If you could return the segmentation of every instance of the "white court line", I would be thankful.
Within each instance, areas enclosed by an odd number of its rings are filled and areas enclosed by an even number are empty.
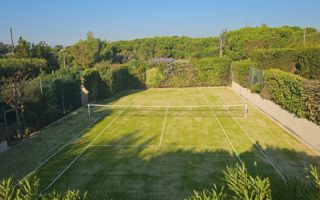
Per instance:
[[[229,147],[219,146],[221,147],[207,146],[194,146],[172,145],[163,145],[160,147],[167,148],[199,148],[216,149],[231,149],[231,147],[227,146]],[[113,145],[103,144],[100,144],[96,145],[90,145],[90,147],[157,147],[160,145],[147,145],[143,144],[139,145],[140,144],[134,145],[127,144],[129,145],[123,144]]]
[[[167,107],[166,112],[165,118],[163,123],[162,130],[160,138],[159,145],[158,146],[160,147],[162,143],[163,136],[165,128],[166,120],[167,120],[167,116],[169,108],[170,107]],[[169,105],[169,102],[168,103]]]
[[[255,142],[249,133],[248,133],[240,123],[232,114],[228,109],[228,111],[229,113],[232,118],[245,134],[251,141],[264,157],[265,157],[275,170],[280,176],[283,180],[286,180],[285,176],[282,173],[279,169],[274,163],[260,147],[256,142],[256,140]]]
[[[62,175],[77,161],[94,142],[110,127],[120,116],[125,110],[124,108],[110,123],[104,127],[104,128],[87,146],[69,163],[55,178],[44,190],[45,191],[47,191]],[[129,106],[134,102],[135,98],[127,105],[128,106]]]
[[[207,98],[204,94],[201,88],[200,89],[201,93],[204,98],[209,106],[210,106],[211,110],[213,113],[220,127],[227,139],[229,143],[236,155],[241,164],[243,163],[243,162],[240,157],[232,143],[229,137],[226,132],[217,116],[215,115],[214,111],[211,106],[211,104]]]
[[[156,105],[152,106],[144,105],[136,105],[130,106],[127,108],[204,108],[213,107],[211,108],[220,107],[233,107],[231,106],[238,107],[247,105],[245,104],[233,104],[225,105],[227,104],[223,104],[219,105],[209,105],[211,106],[205,105],[174,105],[160,106]],[[118,104],[87,104],[91,106],[102,107],[108,107],[112,108],[112,107],[116,108],[118,107],[122,108],[123,107],[127,107],[126,105]]]
[[[87,126],[87,127],[77,134],[70,140],[65,144],[58,149],[57,151],[52,154],[47,158],[43,161],[37,166],[26,175],[22,180],[24,180],[26,179],[32,174],[40,168],[45,164],[52,158],[56,155],[68,145],[70,144],[81,135],[94,124],[99,120],[102,118],[99,118],[95,120]],[[18,184],[19,183],[15,184],[18,185]]]

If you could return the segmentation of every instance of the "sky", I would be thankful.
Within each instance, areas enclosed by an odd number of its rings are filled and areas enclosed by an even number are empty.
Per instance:
[[[0,0],[0,42],[9,43],[10,39],[9,28],[12,27],[15,44],[20,36],[33,43],[44,41],[51,45],[61,44],[70,45],[81,39],[85,39],[87,31],[92,31],[95,36],[107,41],[126,40],[138,38],[160,36],[178,36],[201,37],[217,36],[223,29],[232,30],[247,26],[258,26],[262,24],[266,24],[273,27],[286,25],[295,26],[310,26],[320,30],[320,0],[314,0],[19,0]]]

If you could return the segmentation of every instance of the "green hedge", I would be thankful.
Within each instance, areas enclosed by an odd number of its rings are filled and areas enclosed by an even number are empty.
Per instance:
[[[97,99],[102,96],[103,98],[103,95],[101,95],[101,91],[102,92],[100,87],[102,86],[102,81],[101,77],[99,73],[96,69],[88,69],[84,71],[83,70],[82,76],[83,80],[83,84],[85,88],[89,91],[89,101],[91,101]]]
[[[251,56],[252,60],[256,63],[258,68],[267,69],[274,68],[293,73],[296,71],[296,67],[298,51],[295,49],[288,48],[285,48],[281,49],[261,49],[253,51],[253,52]]]
[[[165,76],[164,75],[160,70],[159,68],[151,68],[146,71],[146,83],[148,86],[149,87],[160,87],[162,82],[163,81],[165,80]]]
[[[28,82],[25,90],[26,98],[24,107],[23,118],[25,128],[29,129],[34,130],[38,129],[54,121],[65,114],[70,112],[74,110],[80,106],[80,99],[79,95],[80,91],[80,80],[78,74],[69,70],[67,71],[69,72],[57,73],[49,75],[41,75],[34,79]],[[42,94],[41,91],[41,85],[42,87]]]
[[[254,62],[249,60],[240,60],[242,61],[237,61],[232,63],[232,72],[233,80],[239,84],[243,86],[248,88],[249,86],[249,79],[248,81],[249,75],[250,67],[255,66]]]
[[[305,101],[306,109],[306,118],[320,125],[320,81],[311,81],[309,80],[304,82],[304,88],[303,97]]]
[[[40,70],[46,71],[47,67],[47,63],[45,59],[29,58],[9,58],[5,59],[0,59],[0,76],[7,77],[12,76],[19,71],[23,74],[26,75],[32,76],[32,77],[37,75],[42,71]]]
[[[314,47],[312,48],[303,48],[299,50],[297,62],[298,62],[297,67],[298,68],[297,72],[302,76],[305,78],[310,79],[320,79],[320,47]]]
[[[205,58],[201,59],[195,60],[193,62],[198,72],[198,79],[200,83],[201,86],[220,86],[229,85],[231,80],[230,77],[230,70],[231,60],[227,58]]]
[[[299,117],[304,117],[305,115],[304,110],[305,112],[305,104],[303,96],[304,90],[304,79],[296,75],[291,74],[277,69],[268,69],[270,70],[265,70],[264,75],[264,89],[263,93],[265,97],[269,98],[276,103],[285,109],[295,114]]]
[[[152,68],[147,70],[146,75],[146,83],[148,87],[185,87],[208,86],[222,86],[230,84],[230,65],[231,61],[226,58],[203,58],[194,60],[190,63],[184,60],[179,60],[172,62],[165,62],[151,63]]]

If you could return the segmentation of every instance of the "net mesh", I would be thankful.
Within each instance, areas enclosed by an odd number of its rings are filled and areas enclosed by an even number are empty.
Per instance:
[[[114,105],[92,104],[88,104],[88,112],[89,116],[94,116],[109,115],[113,113],[121,112],[121,115],[132,116],[160,116],[160,117],[164,116],[187,117],[215,117],[213,116],[222,117],[246,117],[247,109],[247,104],[239,105],[225,105],[203,106],[136,106]]]

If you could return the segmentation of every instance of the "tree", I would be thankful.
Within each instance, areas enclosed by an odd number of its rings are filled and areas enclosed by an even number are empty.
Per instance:
[[[81,40],[74,45],[71,52],[73,57],[74,57],[74,64],[83,67],[91,67],[97,62],[100,60],[100,52],[102,45],[102,43],[100,39],[95,38],[92,32],[88,32],[86,40]]]
[[[48,65],[47,72],[50,72],[59,68],[58,58],[55,53],[54,50],[56,49],[51,48],[46,42],[42,41],[35,45],[32,45],[31,50],[31,56],[35,58],[42,58],[46,60]]]
[[[26,41],[26,40],[21,37],[19,37],[18,44],[15,48],[15,56],[21,58],[27,58],[31,56],[30,43]]]

